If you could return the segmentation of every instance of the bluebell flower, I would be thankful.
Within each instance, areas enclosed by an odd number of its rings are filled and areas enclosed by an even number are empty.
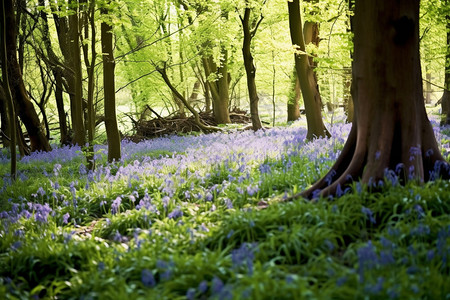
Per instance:
[[[182,210],[178,207],[173,210],[173,211],[168,214],[168,218],[171,219],[175,219],[179,218],[183,216],[183,214]]]
[[[204,281],[201,281],[198,287],[198,291],[202,294],[206,292],[208,288],[208,282],[206,280],[202,280]]]
[[[367,270],[373,269],[378,263],[378,257],[375,251],[375,248],[370,240],[367,243],[367,245],[362,247],[357,250],[357,253],[359,264],[358,268],[360,277],[360,281],[363,282],[364,280],[364,271]]]
[[[120,209],[121,201],[122,201],[121,197],[117,197],[113,202],[111,206],[111,213],[114,214],[118,213]]]
[[[211,289],[212,295],[213,295],[217,294],[221,292],[224,286],[224,285],[221,279],[215,276],[214,277],[211,283]]]
[[[380,264],[385,266],[387,265],[394,264],[395,262],[395,260],[391,251],[382,250],[381,252],[380,250]]]
[[[189,288],[187,292],[186,293],[186,298],[189,300],[194,300],[195,298],[196,292],[195,288]]]
[[[232,250],[231,254],[232,256],[232,263],[234,268],[238,268],[246,264],[249,275],[253,275],[253,267],[254,253],[256,248],[256,244],[243,243],[240,247],[240,248]]]
[[[383,277],[378,277],[377,280],[376,284],[371,286],[372,285],[366,285],[365,288],[366,291],[372,294],[378,294],[382,291],[383,287],[384,279]]]
[[[71,214],[67,213],[63,215],[63,224],[67,224],[69,219],[70,215]]]
[[[369,220],[372,224],[376,224],[376,220],[373,215],[373,213],[369,208],[362,206],[361,211],[365,216],[365,217],[369,219]]]
[[[343,286],[347,281],[349,279],[345,276],[341,276],[343,277],[339,277],[336,282],[336,285],[339,287]]]
[[[153,287],[157,284],[156,283],[153,273],[149,270],[147,269],[143,269],[141,273],[141,281],[145,287]]]

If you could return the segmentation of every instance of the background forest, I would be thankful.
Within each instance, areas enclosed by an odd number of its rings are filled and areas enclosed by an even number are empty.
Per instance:
[[[448,177],[450,152],[450,0],[420,0],[420,52],[424,91],[423,98],[431,125],[418,118],[423,142],[433,141],[435,148],[408,147],[400,164],[396,156],[400,139],[392,134],[393,152],[392,169],[384,168],[384,177],[359,181],[336,175],[333,165],[347,152],[344,146],[357,124],[377,119],[359,113],[351,94],[355,1],[243,0],[141,0],[4,0],[1,4],[1,57],[0,114],[1,118],[0,187],[0,299],[446,299],[450,297],[450,190]],[[306,193],[312,202],[297,196],[315,183],[324,184],[327,194]],[[386,153],[367,151],[375,163]],[[404,7],[414,7],[419,1],[398,0]],[[425,165],[422,174],[414,175],[416,165]],[[437,158],[433,165],[422,164],[422,159]]]
[[[289,33],[289,17],[285,1],[112,1],[27,1],[17,0],[14,7],[15,21],[6,28],[16,30],[17,62],[22,74],[27,97],[32,101],[47,138],[51,138],[53,144],[85,144],[88,139],[103,143],[106,139],[104,126],[105,116],[105,103],[102,58],[102,24],[106,26],[105,31],[114,33],[112,42],[115,81],[106,84],[116,92],[117,121],[122,135],[146,135],[144,121],[169,116],[186,116],[192,115],[183,100],[197,112],[214,112],[215,123],[230,123],[227,111],[235,109],[250,112],[250,98],[242,49],[246,30],[251,36],[249,51],[255,67],[254,78],[260,118],[266,126],[297,119],[299,109],[295,102],[303,106],[294,68],[293,52],[302,50],[293,48]],[[303,25],[305,46],[317,79],[323,106],[326,111],[348,106],[350,95],[352,40],[352,32],[350,24],[352,3],[344,1],[302,1]],[[421,3],[421,47],[426,103],[434,106],[441,97],[444,85],[445,58],[447,53],[448,2],[427,0]],[[2,131],[8,133],[6,102],[2,96]],[[22,141],[20,153],[25,154],[30,150]],[[287,108],[288,103],[293,104],[290,113]],[[329,122],[332,115],[324,114]],[[48,149],[40,144],[37,149]],[[167,75],[165,80],[160,71]]]

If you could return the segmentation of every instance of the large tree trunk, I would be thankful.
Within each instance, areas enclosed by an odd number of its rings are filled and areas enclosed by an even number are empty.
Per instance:
[[[51,149],[50,145],[40,125],[39,118],[33,105],[28,97],[23,80],[21,71],[17,60],[16,37],[15,24],[16,24],[13,4],[13,0],[4,0],[5,10],[6,33],[5,37],[6,43],[6,49],[8,68],[9,83],[17,112],[26,128],[30,139],[31,151],[50,151]]]
[[[250,104],[250,112],[253,130],[258,130],[262,128],[262,125],[259,116],[258,105],[259,101],[259,97],[257,93],[255,78],[256,76],[256,68],[253,61],[254,61],[251,51],[251,42],[257,29],[259,22],[253,26],[254,28],[250,29],[250,18],[251,10],[250,6],[245,8],[244,17],[240,19],[242,23],[244,36],[243,37],[243,45],[242,49],[244,62],[247,78],[247,86],[249,94]]]
[[[213,57],[209,56],[204,56],[202,59],[203,66],[205,70],[206,80],[210,90],[213,102],[213,112],[215,120],[219,124],[226,124],[231,123],[229,115],[229,94],[228,65],[228,54],[226,49],[222,49],[222,56],[223,58],[220,66],[217,66],[213,59]],[[210,75],[214,73],[217,75],[217,80],[213,81],[210,80]],[[208,45],[204,45],[205,49]]]
[[[0,27],[0,43],[1,47],[0,52],[0,60],[2,63],[2,77],[3,81],[1,81],[2,84],[0,97],[2,98],[1,102],[6,103],[6,107],[2,112],[2,128],[3,126],[3,121],[7,120],[9,124],[8,125],[8,130],[10,134],[9,138],[10,156],[10,175],[13,180],[16,180],[17,168],[16,145],[16,128],[15,124],[16,120],[15,110],[11,90],[9,85],[8,62],[6,44],[6,39],[7,23],[6,14],[5,3],[3,0],[0,6],[0,14],[1,18]],[[6,111],[7,110],[8,114],[6,118],[3,118]],[[3,135],[3,140],[7,140],[7,137]]]
[[[10,146],[10,140],[11,132],[9,116],[6,93],[5,92],[3,86],[5,81],[0,81],[0,115],[1,129],[0,127],[1,133],[0,138],[2,141],[3,147],[6,148]]]
[[[324,196],[335,194],[339,188],[353,180],[361,179],[363,183],[376,183],[384,178],[387,170],[396,170],[401,182],[412,180],[424,181],[433,180],[438,175],[449,178],[449,166],[442,157],[424,107],[421,69],[419,51],[419,0],[385,0],[383,1],[360,1],[356,2],[353,71],[353,96],[355,107],[355,118],[347,141],[337,161],[328,174],[301,195],[310,198],[320,194]],[[439,170],[434,168],[440,166]]]
[[[289,92],[287,107],[287,121],[295,121],[299,119],[301,115],[300,114],[300,110],[299,103],[301,96],[300,84],[298,78],[295,68],[293,74],[291,78],[291,84]]]
[[[121,156],[121,151],[120,136],[117,123],[115,96],[115,75],[114,71],[115,67],[115,62],[113,52],[113,42],[112,25],[103,21],[101,24],[101,39],[103,59],[103,73],[104,95],[104,100],[105,102],[104,107],[105,123],[108,145],[108,161],[111,162],[115,160],[120,160]],[[102,14],[107,15],[109,11],[105,8],[102,9]]]
[[[321,111],[322,103],[313,71],[309,63],[308,57],[305,53],[305,44],[302,29],[302,22],[300,12],[299,0],[293,0],[292,2],[288,0],[289,18],[289,22],[292,44],[296,47],[299,52],[295,54],[295,65],[299,80],[304,102],[307,121],[308,132],[307,133],[307,140],[311,140],[318,137],[326,137],[330,135],[323,122]]]

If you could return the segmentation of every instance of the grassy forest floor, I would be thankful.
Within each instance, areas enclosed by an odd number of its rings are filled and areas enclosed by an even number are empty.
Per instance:
[[[314,203],[300,199],[289,203],[283,202],[284,196],[303,190],[327,171],[338,156],[351,126],[339,122],[328,126],[333,137],[305,143],[306,130],[297,123],[257,132],[250,131],[163,137],[137,143],[122,141],[123,160],[112,164],[106,163],[106,146],[96,146],[96,170],[87,171],[81,150],[77,147],[58,148],[49,153],[37,153],[19,160],[19,180],[12,182],[8,176],[9,163],[6,151],[0,155],[0,175],[3,181],[0,191],[0,299],[52,298],[77,299],[418,299],[445,299],[450,297],[450,183],[446,181],[398,186],[394,176],[379,185],[378,192],[370,192],[369,188],[356,183],[340,198],[320,200]],[[441,128],[434,122],[436,136],[445,157],[449,158],[450,128]]]

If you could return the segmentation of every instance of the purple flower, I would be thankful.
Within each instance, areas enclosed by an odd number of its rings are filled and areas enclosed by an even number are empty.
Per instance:
[[[156,283],[153,273],[149,270],[147,269],[143,269],[141,273],[141,281],[145,287],[153,287],[157,284]]]
[[[67,213],[63,215],[63,224],[67,224],[68,222],[68,218],[69,220],[70,215],[71,214]]]
[[[198,287],[198,291],[202,294],[206,292],[208,288],[208,282],[205,280],[204,280],[201,282],[200,283]]]
[[[238,268],[244,265],[246,265],[247,266],[248,274],[252,276],[253,271],[253,267],[254,253],[256,248],[256,244],[243,243],[240,248],[232,250],[231,254],[232,262],[234,268]]]
[[[362,247],[357,250],[357,254],[359,263],[358,269],[360,277],[360,281],[363,282],[364,280],[364,272],[366,269],[368,270],[372,269],[377,265],[378,261],[378,257],[375,251],[375,248],[370,240],[369,240],[367,244],[367,245]]]
[[[113,202],[111,206],[111,212],[113,215],[119,212],[122,199],[120,198],[122,197],[117,197]]]
[[[205,200],[209,202],[213,200],[213,196],[209,191],[205,196]]]
[[[173,211],[168,214],[168,218],[171,219],[175,219],[179,218],[183,216],[183,214],[182,210],[178,207],[173,210]]]
[[[376,224],[376,220],[373,215],[373,213],[369,208],[362,206],[361,211],[365,216],[365,217],[369,219],[369,220],[372,224]]]

